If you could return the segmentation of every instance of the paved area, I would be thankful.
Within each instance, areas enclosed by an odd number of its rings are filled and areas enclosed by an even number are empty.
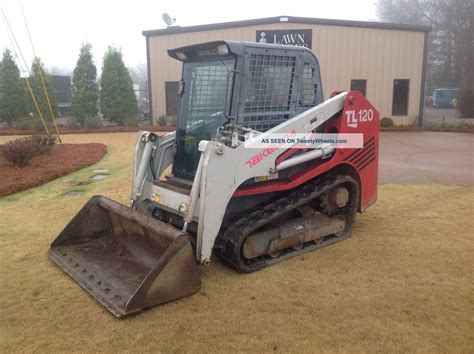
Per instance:
[[[425,107],[424,110],[423,125],[426,127],[431,127],[436,124],[444,122],[448,124],[459,125],[474,125],[474,118],[460,118],[457,110],[452,108],[443,108]]]
[[[474,184],[474,134],[464,133],[424,132],[381,132],[380,145],[379,178],[379,183],[425,183],[448,184]]]

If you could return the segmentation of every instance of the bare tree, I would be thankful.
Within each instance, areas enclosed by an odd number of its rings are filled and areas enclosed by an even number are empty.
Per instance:
[[[139,90],[138,97],[143,98],[147,98],[148,80],[147,65],[143,63],[141,63],[132,68],[129,69],[130,75],[134,84],[136,84],[139,86]]]
[[[456,87],[472,87],[474,83],[474,0],[377,0],[377,15],[380,20],[398,23],[419,24],[431,25],[433,29],[430,35],[428,59],[428,87],[451,86]]]

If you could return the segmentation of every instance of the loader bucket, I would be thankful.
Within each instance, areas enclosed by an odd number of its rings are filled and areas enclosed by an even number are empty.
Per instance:
[[[49,257],[97,300],[117,317],[128,315],[149,307],[187,296],[200,290],[201,281],[192,248],[187,234],[165,223],[102,196],[94,196],[88,202],[70,222],[52,244],[49,250]]]

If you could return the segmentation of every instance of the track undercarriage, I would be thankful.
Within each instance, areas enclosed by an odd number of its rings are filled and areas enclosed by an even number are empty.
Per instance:
[[[359,187],[356,181],[349,176],[331,174],[327,174],[299,187],[286,195],[279,198],[257,208],[246,216],[237,220],[217,238],[215,250],[221,261],[227,265],[241,272],[253,272],[281,261],[334,243],[345,239],[350,235],[356,214],[359,197]]]

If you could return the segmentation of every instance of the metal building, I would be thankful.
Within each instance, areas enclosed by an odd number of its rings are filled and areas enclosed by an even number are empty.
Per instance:
[[[149,94],[151,102],[151,115],[155,124],[161,115],[176,115],[178,81],[181,75],[181,62],[168,57],[167,50],[192,44],[218,40],[257,41],[282,44],[307,46],[314,51],[319,61],[325,99],[334,91],[358,90],[363,92],[379,110],[382,117],[391,117],[397,125],[417,124],[421,122],[424,98],[428,35],[431,28],[427,26],[383,23],[280,16],[268,18],[184,27],[175,26],[164,29],[144,31],[147,47]]]

